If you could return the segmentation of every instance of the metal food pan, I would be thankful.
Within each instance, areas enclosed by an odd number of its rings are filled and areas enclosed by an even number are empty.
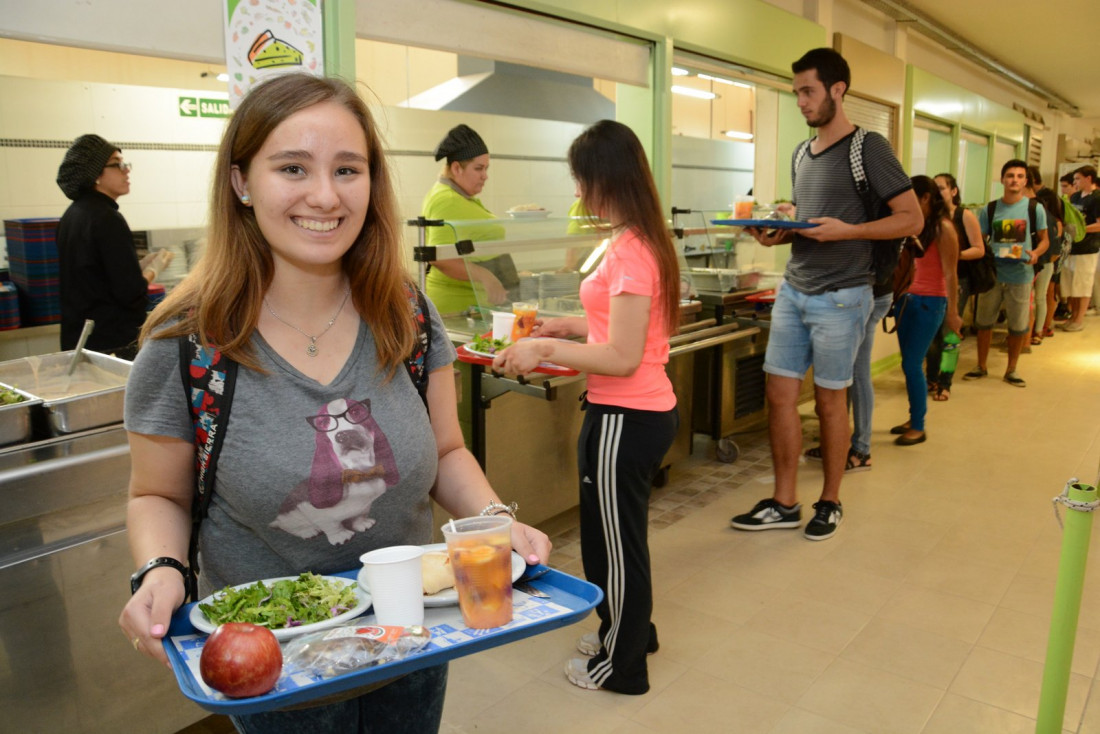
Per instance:
[[[22,443],[29,441],[32,436],[32,411],[39,409],[42,404],[42,400],[15,387],[0,382],[0,388],[12,390],[25,398],[23,402],[0,406],[0,446]]]
[[[27,357],[0,363],[0,383],[8,384],[41,401],[35,407],[44,417],[37,425],[44,425],[49,436],[59,436],[115,423],[122,422],[125,385],[131,366],[130,362],[108,355],[84,350],[68,392],[59,388],[74,352],[70,351]]]

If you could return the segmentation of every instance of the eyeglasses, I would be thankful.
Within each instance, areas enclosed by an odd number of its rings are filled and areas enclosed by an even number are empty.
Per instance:
[[[119,169],[122,173],[128,173],[132,169],[133,165],[132,163],[124,162],[116,162],[104,165],[105,168],[115,168]]]
[[[356,424],[364,423],[370,416],[369,402],[350,401],[347,409],[342,413],[335,415],[318,415],[305,418],[317,432],[330,432],[338,428],[340,418],[345,418],[349,423]]]

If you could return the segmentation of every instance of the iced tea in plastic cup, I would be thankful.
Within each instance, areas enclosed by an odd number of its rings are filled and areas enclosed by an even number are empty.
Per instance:
[[[503,515],[465,518],[452,521],[442,527],[455,577],[460,609],[465,624],[472,629],[489,629],[503,626],[512,620],[511,535],[512,517]]]
[[[752,197],[744,196],[737,196],[733,203],[733,209],[734,219],[752,219],[754,201]]]
[[[520,339],[531,335],[537,316],[537,303],[518,302],[513,304],[513,312],[516,318],[512,328],[511,339],[513,343]]]

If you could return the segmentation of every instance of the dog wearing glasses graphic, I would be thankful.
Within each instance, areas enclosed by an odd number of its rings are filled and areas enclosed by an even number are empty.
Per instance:
[[[311,538],[323,533],[331,545],[340,545],[352,538],[355,533],[369,530],[377,522],[369,515],[372,504],[388,489],[399,481],[399,474],[390,444],[372,416],[369,400],[358,401],[342,398],[327,403],[316,415],[305,418],[315,431],[315,450],[309,478],[294,489],[283,503],[276,518],[270,525],[302,538]]]

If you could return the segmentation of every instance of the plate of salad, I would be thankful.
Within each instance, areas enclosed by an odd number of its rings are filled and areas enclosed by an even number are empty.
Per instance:
[[[476,356],[492,359],[501,351],[502,351],[513,343],[507,339],[493,339],[491,335],[492,331],[483,335],[475,336],[473,340],[464,346],[467,352]]]
[[[273,578],[226,588],[203,599],[192,608],[188,619],[197,630],[211,634],[218,625],[228,622],[248,622],[269,628],[279,641],[303,634],[337,626],[364,613],[371,604],[371,596],[350,579],[309,573],[296,576]]]

